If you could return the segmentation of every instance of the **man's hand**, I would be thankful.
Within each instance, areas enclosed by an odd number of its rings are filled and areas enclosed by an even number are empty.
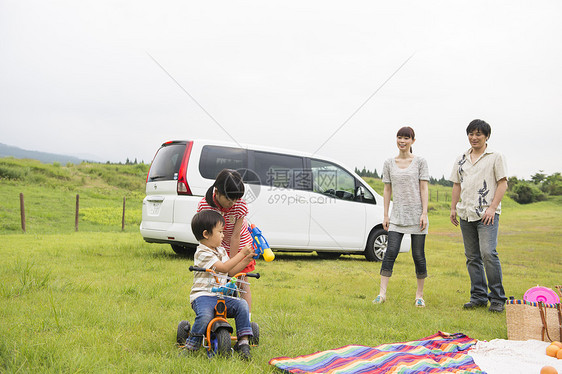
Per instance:
[[[457,213],[456,209],[451,209],[450,215],[450,219],[451,223],[455,226],[458,226],[459,224],[459,222],[457,218]]]
[[[493,225],[494,223],[495,213],[496,209],[491,207],[489,207],[487,208],[483,215],[481,220],[484,225]]]

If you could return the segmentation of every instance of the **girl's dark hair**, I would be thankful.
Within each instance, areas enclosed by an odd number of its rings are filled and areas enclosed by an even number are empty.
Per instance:
[[[491,133],[491,127],[488,123],[484,121],[479,119],[474,119],[476,120],[471,121],[468,126],[466,130],[467,135],[472,132],[476,130],[481,132],[482,133],[487,137],[489,137]]]
[[[213,207],[216,207],[213,198],[214,189],[216,188],[219,193],[231,200],[238,200],[244,195],[245,189],[241,175],[237,171],[229,169],[223,169],[217,176],[215,182],[208,190],[205,196],[207,203]]]
[[[221,214],[213,210],[204,210],[195,214],[192,219],[191,224],[192,231],[195,237],[199,241],[204,239],[203,231],[207,231],[208,233],[212,233],[213,228],[215,228],[220,221],[224,227],[225,221]]]
[[[398,131],[396,136],[408,137],[414,140],[415,138],[415,134],[414,129],[408,126],[405,126],[401,128]],[[411,146],[410,151],[412,154],[413,152],[413,150]]]

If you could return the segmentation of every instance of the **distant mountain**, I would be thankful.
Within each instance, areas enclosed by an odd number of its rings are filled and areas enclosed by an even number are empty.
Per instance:
[[[5,157],[12,157],[20,159],[33,159],[38,160],[44,163],[49,163],[58,162],[61,164],[65,164],[69,163],[78,164],[85,160],[76,157],[43,152],[26,150],[13,146],[11,146],[0,143],[0,158]]]

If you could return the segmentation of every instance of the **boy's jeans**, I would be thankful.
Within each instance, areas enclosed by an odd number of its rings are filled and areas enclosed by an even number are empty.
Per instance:
[[[186,349],[198,349],[201,345],[203,338],[206,334],[207,325],[214,317],[214,310],[218,297],[214,296],[200,296],[193,301],[192,308],[196,315],[196,317],[190,332],[190,335],[186,343]],[[230,297],[224,297],[227,310],[227,317],[234,317],[236,325],[236,332],[238,339],[244,336],[253,336],[249,318],[249,308],[246,300]]]
[[[497,213],[494,218],[494,224],[484,225],[481,220],[470,222],[460,219],[460,226],[464,243],[467,269],[471,280],[471,294],[470,301],[481,304],[487,303],[488,300],[503,303],[507,300],[502,283],[502,273],[500,261],[496,249],[499,224],[499,216]]]

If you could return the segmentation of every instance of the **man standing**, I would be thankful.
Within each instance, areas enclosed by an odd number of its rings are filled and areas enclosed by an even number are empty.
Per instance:
[[[496,248],[499,223],[499,216],[501,212],[501,201],[507,189],[507,168],[503,155],[489,148],[487,142],[491,133],[491,126],[484,121],[476,119],[469,124],[466,130],[471,148],[456,159],[450,179],[453,183],[450,219],[454,226],[460,225],[465,249],[466,263],[471,282],[471,291],[470,301],[463,306],[466,310],[486,306],[490,300],[489,312],[503,312],[506,299],[502,281],[502,275],[501,266]]]

